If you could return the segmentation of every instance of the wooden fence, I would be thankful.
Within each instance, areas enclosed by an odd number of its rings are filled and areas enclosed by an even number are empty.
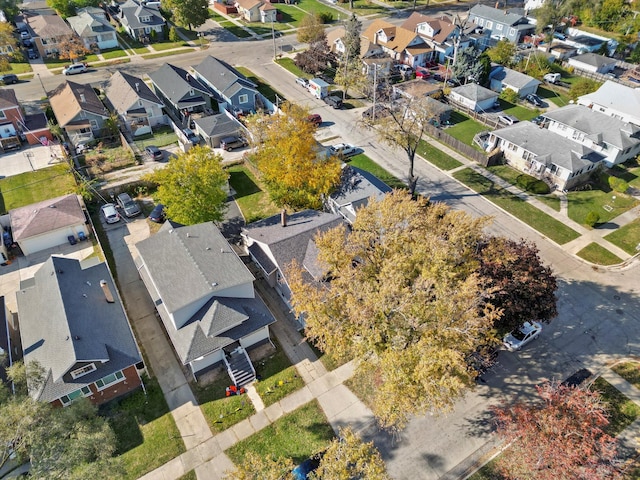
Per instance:
[[[446,131],[431,125],[428,125],[426,130],[428,135],[437,140],[449,146],[463,155],[485,166],[488,164],[488,156],[482,152],[446,133]]]

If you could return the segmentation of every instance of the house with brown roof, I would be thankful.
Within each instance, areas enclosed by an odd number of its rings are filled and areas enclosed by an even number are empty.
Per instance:
[[[79,143],[89,141],[99,134],[104,125],[104,121],[109,118],[109,113],[91,86],[75,83],[68,80],[49,94],[50,104],[58,123],[66,132],[71,142],[75,145]]]
[[[434,49],[434,55],[430,58],[444,64],[446,57],[452,57],[454,49],[454,42],[457,36],[461,33],[459,29],[448,16],[432,17],[414,11],[405,21],[400,27],[414,32],[421,36],[428,45]],[[471,43],[471,38],[465,37],[461,39],[460,47],[463,48],[467,46]]]
[[[268,23],[277,21],[277,17],[278,11],[270,2],[262,0],[236,0],[236,7],[238,12],[243,19],[249,22],[257,22]]]
[[[45,144],[53,140],[46,117],[45,113],[25,114],[17,99],[14,89],[8,88],[4,88],[0,90],[0,149],[3,151],[8,148],[21,145],[19,137],[26,138],[27,142],[32,145],[44,143]]]
[[[415,32],[401,27],[397,27],[389,22],[382,20],[375,20],[366,30],[362,35],[366,39],[373,44],[378,45],[389,57],[398,62],[413,66],[424,66],[428,60],[433,56],[434,50]]]
[[[28,25],[34,34],[33,42],[42,57],[44,58],[56,56],[59,52],[59,44],[69,37],[75,35],[73,31],[65,21],[57,15],[37,15],[32,17],[27,17]]]
[[[80,231],[88,237],[87,218],[79,197],[74,194],[69,194],[11,210],[9,214],[11,224],[13,239],[20,247],[24,255],[30,255],[43,250],[67,243],[69,236],[79,237]]]

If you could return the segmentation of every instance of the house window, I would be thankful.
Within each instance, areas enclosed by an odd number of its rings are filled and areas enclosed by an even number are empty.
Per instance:
[[[488,20],[487,20],[486,24],[486,28],[488,29],[492,29],[493,25],[493,22]]]
[[[517,151],[518,148],[517,145],[513,144],[514,143],[509,143],[508,146],[508,150],[515,151]]]
[[[503,29],[503,25],[501,24],[497,24],[496,26],[496,30],[498,31],[502,31]]]
[[[578,141],[580,141],[584,140],[584,136],[581,132],[577,131],[574,131],[572,135],[572,139]]]
[[[96,130],[99,128],[98,124],[96,120],[90,120],[91,128],[91,129]]]
[[[142,100],[138,100],[138,104],[141,108],[143,105],[143,104]]]
[[[5,113],[3,112],[5,111],[0,111],[0,118],[5,119],[6,117]]]
[[[121,370],[115,373],[102,378],[96,381],[95,383],[98,388],[98,390],[102,390],[112,384],[116,383],[120,381],[125,378]]]
[[[88,385],[81,388],[59,398],[64,406],[68,405],[76,399],[84,396],[88,396],[92,393]]]
[[[516,29],[512,28],[510,28],[509,33],[510,36],[512,36],[516,34]]]
[[[91,364],[86,365],[73,371],[71,371],[71,375],[73,379],[76,379],[96,370],[95,364],[91,362]]]
[[[243,104],[248,103],[249,99],[248,95],[246,94],[242,95],[241,94],[238,98],[239,103]]]
[[[478,24],[481,28],[484,24],[484,19],[478,19]]]

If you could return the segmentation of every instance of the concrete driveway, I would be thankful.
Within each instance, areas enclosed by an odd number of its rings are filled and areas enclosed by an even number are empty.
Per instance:
[[[0,177],[2,178],[11,176],[30,171],[46,168],[60,163],[65,162],[60,144],[49,146],[43,146],[41,145],[24,147],[20,150],[10,152],[0,156]]]

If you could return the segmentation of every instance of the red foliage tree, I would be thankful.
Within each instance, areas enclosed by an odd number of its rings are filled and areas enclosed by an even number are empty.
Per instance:
[[[538,250],[534,244],[522,240],[518,242],[500,237],[491,237],[488,241],[481,245],[478,254],[480,264],[478,272],[484,280],[486,288],[494,290],[489,303],[502,310],[504,315],[495,323],[499,331],[511,331],[526,321],[537,320],[547,323],[557,315],[556,298],[557,283],[551,269],[543,264],[538,254]]]
[[[542,400],[532,404],[519,402],[512,405],[504,405],[492,408],[496,418],[498,435],[510,444],[498,459],[497,468],[505,479],[534,480],[599,480],[620,478],[619,469],[615,466],[616,450],[616,440],[602,430],[607,424],[606,407],[598,393],[584,388],[572,388],[553,382],[536,387]]]

